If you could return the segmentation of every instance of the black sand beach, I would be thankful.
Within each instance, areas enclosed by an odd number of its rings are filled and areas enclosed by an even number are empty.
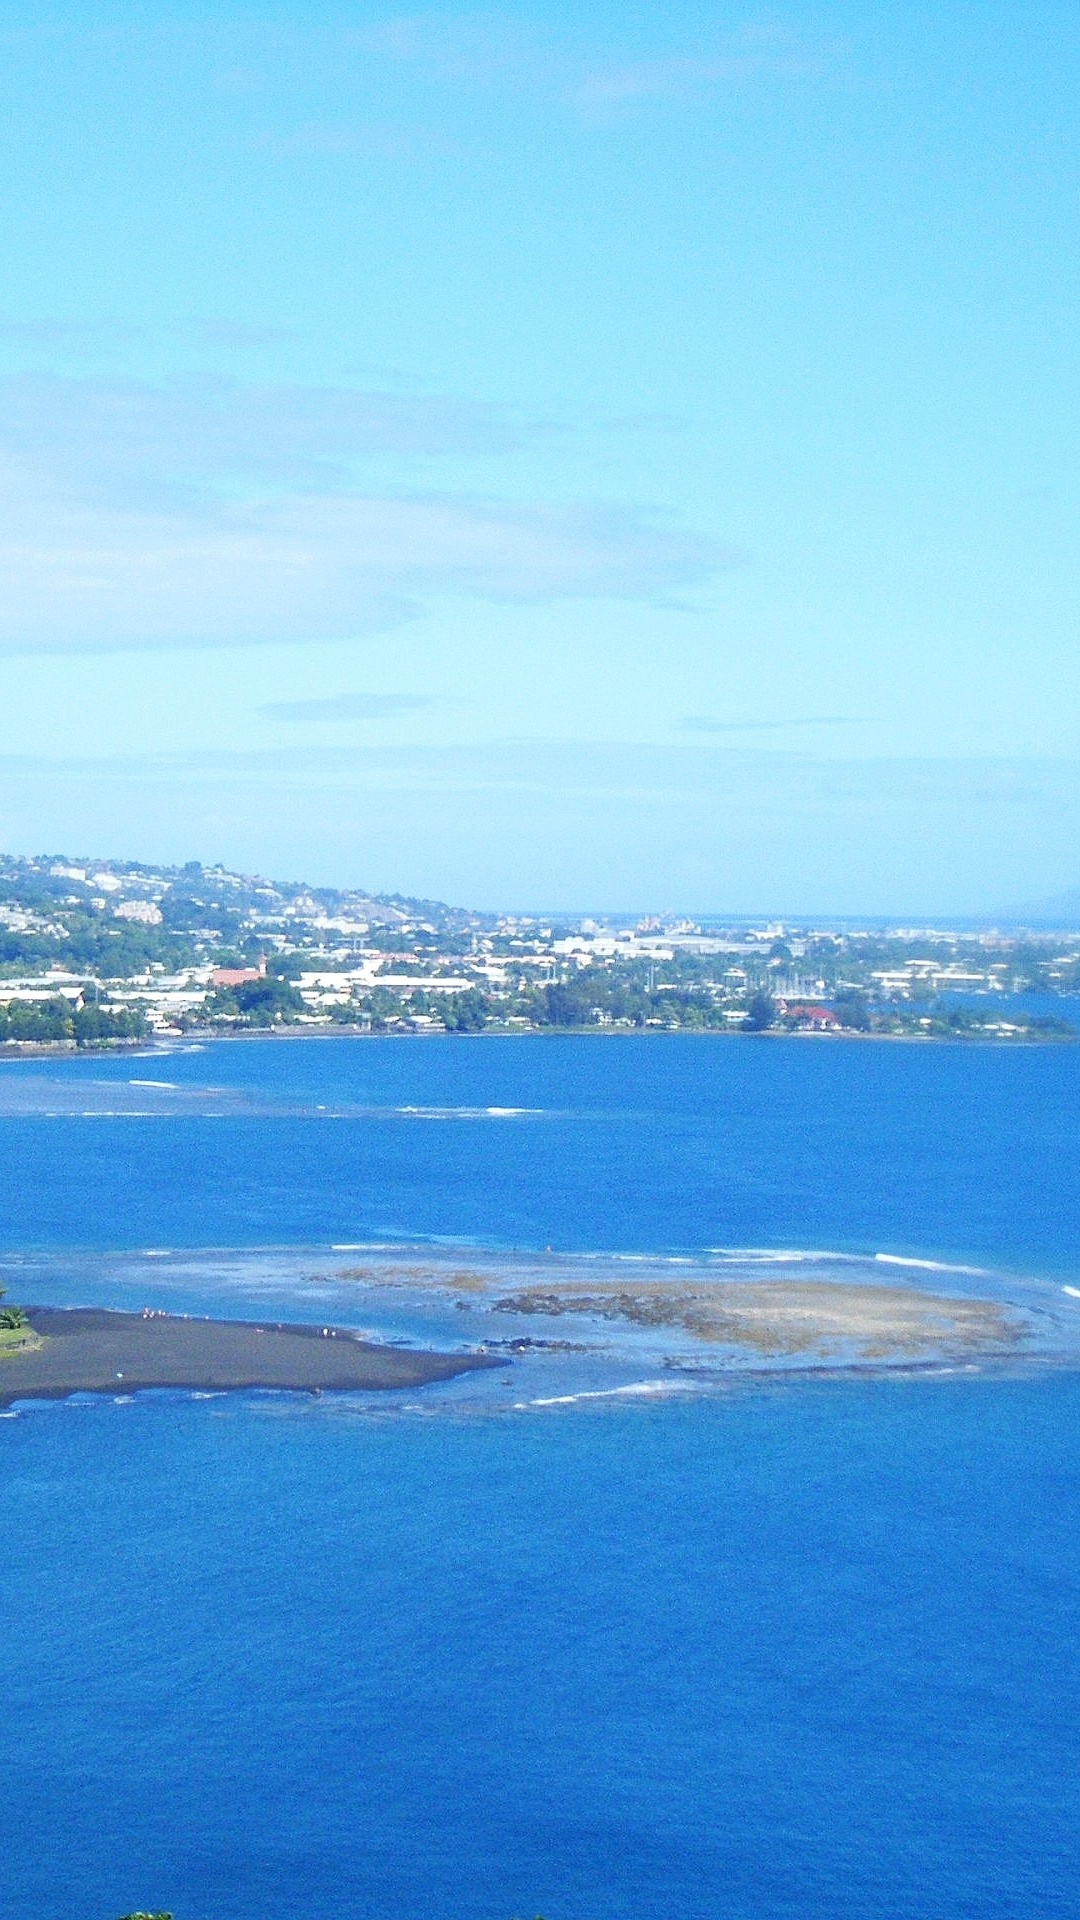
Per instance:
[[[77,1392],[128,1392],[146,1388],[229,1389],[282,1389],[313,1392],[412,1388],[506,1362],[483,1353],[442,1353],[380,1346],[359,1341],[348,1329],[283,1323],[258,1324],[106,1310],[28,1307],[28,1319],[41,1344],[0,1357],[0,1405],[31,1398],[61,1398]]]

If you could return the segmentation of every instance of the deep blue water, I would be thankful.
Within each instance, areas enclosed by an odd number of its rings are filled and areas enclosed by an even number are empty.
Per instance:
[[[699,1920],[699,1916],[1061,1917],[1074,1914],[1080,1855],[1080,1375],[1023,1372],[746,1385],[697,1401],[469,1415],[432,1393],[422,1413],[382,1402],[164,1396],[36,1408],[0,1422],[0,1636],[7,1652],[0,1718],[3,1920],[54,1910],[108,1920],[137,1906],[170,1907],[180,1920],[512,1920]],[[571,1249],[658,1250],[740,1245],[884,1249],[1074,1277],[1079,1236],[1080,1051],[656,1038],[237,1044],[157,1059],[20,1063],[0,1068],[0,1232],[7,1249],[326,1244],[381,1233]]]
[[[0,1063],[0,1244],[8,1247],[309,1244],[384,1234],[579,1250],[663,1251],[718,1245],[812,1246],[858,1251],[889,1250],[1070,1274],[1080,1268],[1080,1046],[992,1047],[653,1035],[235,1043],[161,1057]],[[121,1100],[154,1115],[107,1118]],[[174,1091],[129,1085],[145,1077],[174,1083]],[[524,1109],[517,1117],[485,1117],[487,1108]]]

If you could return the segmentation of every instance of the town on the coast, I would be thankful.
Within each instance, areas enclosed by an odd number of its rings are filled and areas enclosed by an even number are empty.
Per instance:
[[[280,882],[192,862],[180,868],[62,856],[0,857],[0,1048],[97,1048],[187,1035],[263,1032],[469,1033],[565,1029],[729,1032],[1032,1042],[1075,1038],[1065,997],[1080,992],[1080,932],[1065,929],[829,924],[482,913],[424,900]]]

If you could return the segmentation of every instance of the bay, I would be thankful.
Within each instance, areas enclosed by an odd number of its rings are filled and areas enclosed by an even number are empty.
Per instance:
[[[0,1629],[8,1655],[0,1738],[6,1833],[0,1904],[4,1920],[57,1906],[108,1920],[139,1905],[198,1920],[365,1914],[376,1920],[737,1916],[1062,1916],[1074,1910],[1077,1866],[1080,1375],[1066,1368],[932,1377],[744,1380],[711,1397],[523,1409],[423,1396],[314,1402],[283,1396],[158,1396],[31,1407],[0,1423],[6,1519],[0,1563]],[[188,1249],[213,1267],[212,1250],[313,1249],[370,1239],[580,1253],[676,1254],[718,1247],[884,1252],[1070,1283],[1076,1274],[1080,1049],[547,1036],[534,1038],[224,1044],[148,1057],[4,1063],[0,1070],[0,1168],[6,1277],[61,1259],[70,1285],[109,1291],[109,1250]]]

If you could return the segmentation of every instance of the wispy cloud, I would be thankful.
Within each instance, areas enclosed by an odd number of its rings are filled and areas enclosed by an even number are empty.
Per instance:
[[[297,330],[238,321],[223,317],[193,317],[156,325],[130,322],[107,316],[77,321],[54,315],[23,317],[0,315],[0,345],[13,349],[24,359],[82,367],[120,365],[144,349],[164,346],[175,351],[227,355],[292,344],[298,339]]]
[[[260,710],[271,718],[293,724],[332,724],[390,719],[427,708],[434,704],[429,696],[410,694],[375,694],[351,693],[326,698],[267,703]]]
[[[243,644],[347,638],[402,622],[434,595],[541,601],[572,597],[658,598],[680,593],[733,559],[714,543],[643,510],[497,501],[385,484],[395,456],[502,451],[512,434],[495,413],[458,401],[303,387],[262,387],[205,379],[156,388],[132,381],[77,380],[37,375],[0,380],[0,649],[65,651],[146,646]]]
[[[3,315],[0,319],[0,343],[32,355],[53,356],[62,360],[82,362],[114,359],[144,344],[150,334],[145,327],[107,317],[82,322],[48,315],[25,318]]]
[[[677,723],[680,730],[709,735],[746,734],[776,732],[797,729],[828,727],[855,727],[872,724],[865,716],[825,715],[731,721],[699,715],[686,717]]]
[[[438,79],[484,85],[503,79],[519,83],[524,76],[538,77],[549,70],[554,56],[555,33],[540,35],[526,19],[492,12],[453,13],[448,10],[435,10],[378,22],[349,34],[349,43],[366,55],[425,70]]]
[[[255,136],[251,143],[254,150],[286,158],[302,156],[331,159],[365,158],[396,161],[410,160],[421,155],[447,150],[447,139],[436,137],[432,131],[366,122],[353,123],[310,123],[282,133],[265,132]]]
[[[539,506],[498,507],[459,499],[302,496],[199,513],[116,511],[27,499],[16,479],[15,487],[0,485],[5,531],[0,540],[0,565],[7,585],[0,607],[0,647],[9,652],[346,639],[403,622],[431,596],[451,595],[516,602],[605,597],[649,598],[705,578],[722,557],[703,540],[652,526],[641,517]]]
[[[811,44],[785,27],[772,24],[747,24],[698,48],[684,52],[604,63],[575,81],[567,90],[567,98],[579,107],[595,109],[632,106],[641,102],[692,98],[726,86],[761,79],[776,79],[819,74],[835,55],[836,48]]]
[[[193,376],[159,385],[131,379],[97,379],[28,372],[0,380],[0,453],[47,477],[53,486],[77,498],[101,498],[148,506],[252,485],[334,489],[361,463],[375,457],[505,452],[517,442],[517,430],[493,409],[457,399],[301,385],[256,385],[216,376]]]
[[[808,35],[776,20],[748,20],[727,30],[709,31],[687,44],[673,47],[671,34],[664,34],[660,48],[630,22],[604,44],[591,49],[561,30],[557,21],[548,22],[541,33],[534,21],[486,13],[429,12],[377,23],[350,38],[369,57],[411,67],[444,84],[507,88],[550,98],[591,115],[653,101],[689,99],[748,82],[813,77],[831,68],[844,50],[841,41]]]
[[[171,331],[183,337],[190,337],[194,343],[204,348],[242,351],[293,344],[300,338],[298,329],[236,321],[226,318],[191,319]]]

